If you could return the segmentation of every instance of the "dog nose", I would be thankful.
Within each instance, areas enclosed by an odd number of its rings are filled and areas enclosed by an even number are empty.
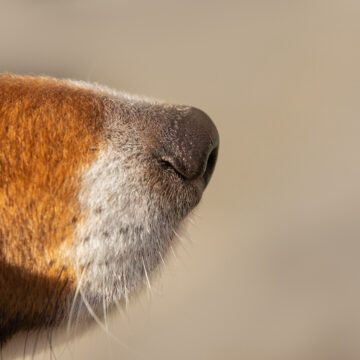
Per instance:
[[[202,111],[196,108],[191,108],[183,117],[172,119],[166,128],[164,136],[162,138],[162,146],[163,152],[161,159],[173,168],[178,173],[187,180],[192,181],[199,179],[203,180],[206,187],[214,170],[217,158],[219,145],[219,135],[216,127],[210,118]]]

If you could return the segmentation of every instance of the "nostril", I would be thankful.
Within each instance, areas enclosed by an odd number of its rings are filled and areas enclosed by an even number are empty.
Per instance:
[[[211,150],[209,155],[204,157],[202,161],[196,161],[198,170],[197,174],[191,174],[187,168],[182,165],[185,165],[176,158],[177,157],[161,156],[160,163],[164,170],[169,170],[174,171],[183,179],[192,181],[198,179],[203,179],[205,187],[207,186],[214,171],[217,160],[219,145],[218,147],[218,140],[217,143],[213,149]]]
[[[215,168],[216,163],[218,154],[218,145],[217,147],[213,149],[208,158],[207,162],[203,176],[203,178],[205,182],[205,186],[207,185],[212,175]]]

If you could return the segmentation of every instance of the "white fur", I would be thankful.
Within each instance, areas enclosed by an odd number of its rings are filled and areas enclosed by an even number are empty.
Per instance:
[[[147,136],[146,129],[156,127],[159,119],[165,119],[169,116],[182,116],[188,111],[189,107],[168,105],[159,101],[115,91],[101,85],[75,81],[70,81],[73,85],[92,90],[102,97],[105,108],[105,117],[104,122],[106,143],[99,151],[97,158],[82,174],[79,197],[81,218],[77,226],[74,248],[71,252],[70,257],[76,267],[78,279],[78,292],[69,302],[68,332],[72,324],[92,317],[100,324],[106,313],[116,302],[127,302],[129,296],[149,281],[149,277],[164,258],[174,240],[174,236],[183,220],[199,201],[203,189],[194,184],[186,184],[173,171],[164,169],[155,155],[152,143]]]
[[[67,318],[63,321],[68,324],[67,337],[63,336],[64,327],[60,326],[56,331],[60,338],[68,338],[71,330],[71,334],[89,324],[89,317],[94,319],[101,325],[106,313],[116,302],[127,301],[129,296],[144,284],[149,283],[149,277],[163,259],[171,246],[175,234],[183,220],[196,205],[200,199],[203,188],[195,182],[185,183],[173,169],[164,168],[155,152],[158,140],[156,136],[161,126],[161,122],[169,117],[181,119],[188,111],[189,107],[168,105],[156,100],[118,92],[96,84],[67,80],[70,85],[92,90],[100,97],[105,109],[105,118],[99,119],[104,124],[104,132],[97,158],[86,168],[81,170],[81,179],[79,185],[80,218],[75,233],[73,249],[62,248],[60,253],[76,267],[78,286],[74,297],[68,298]],[[47,330],[39,332],[31,331],[24,340],[24,333],[17,335],[14,344],[29,342],[29,347],[36,348],[39,333],[43,343],[49,340]]]
[[[146,281],[147,274],[153,271],[167,251],[174,235],[174,231],[179,225],[179,220],[175,217],[169,218],[160,205],[164,201],[159,195],[152,193],[144,180],[144,175],[147,171],[147,164],[135,163],[132,158],[137,149],[130,151],[120,151],[110,144],[100,152],[98,158],[84,175],[80,196],[81,212],[85,215],[84,220],[79,223],[77,230],[77,243],[75,249],[75,260],[79,275],[84,271],[84,277],[80,285],[87,300],[96,309],[101,307],[104,300],[107,307],[114,302],[123,299],[127,301],[129,294]],[[129,169],[130,163],[133,167]]]
[[[105,123],[109,135],[109,139],[96,160],[83,174],[79,196],[82,218],[77,227],[75,248],[72,256],[75,262],[83,295],[94,311],[108,307],[116,301],[124,300],[142,284],[147,281],[149,276],[166,254],[174,237],[174,233],[184,218],[199,200],[198,190],[187,186],[176,176],[166,174],[151,154],[152,150],[143,139],[143,132],[136,127],[143,121],[155,121],[158,115],[166,116],[169,108],[175,108],[179,114],[189,108],[171,106],[155,100],[115,91],[99,85],[75,81],[71,81],[74,85],[93,90],[105,98],[104,102],[107,106]]]

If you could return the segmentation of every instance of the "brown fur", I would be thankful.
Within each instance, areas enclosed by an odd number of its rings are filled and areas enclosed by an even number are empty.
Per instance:
[[[14,332],[35,328],[46,323],[56,323],[61,316],[65,305],[65,295],[74,289],[74,268],[69,264],[64,266],[63,259],[57,259],[65,242],[70,241],[79,215],[77,197],[79,170],[93,159],[101,138],[103,110],[101,99],[90,90],[79,89],[59,80],[7,75],[0,75],[0,294],[0,343]]]

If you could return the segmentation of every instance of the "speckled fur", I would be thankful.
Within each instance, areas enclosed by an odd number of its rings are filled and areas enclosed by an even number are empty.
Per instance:
[[[171,106],[155,100],[142,98],[109,90],[103,87],[96,87],[105,97],[106,110],[105,131],[107,142],[89,169],[83,174],[80,195],[81,212],[85,215],[78,225],[76,231],[75,258],[76,267],[83,291],[94,311],[99,310],[101,316],[104,300],[108,308],[116,301],[124,300],[141,285],[165,256],[174,237],[174,233],[182,221],[200,199],[200,188],[193,184],[184,184],[171,169],[166,170],[159,163],[154,150],[154,131],[160,131],[159,119],[169,116],[183,116],[189,108],[183,106]]]
[[[109,310],[115,302],[125,300],[142,285],[164,257],[172,243],[175,232],[189,213],[199,202],[203,189],[203,184],[197,181],[185,182],[172,168],[166,167],[159,161],[159,153],[163,139],[171,140],[172,133],[167,130],[166,123],[171,119],[175,125],[189,112],[189,107],[172,105],[153,100],[115,91],[99,85],[61,79],[61,86],[71,95],[83,91],[101,105],[97,108],[102,109],[96,118],[95,123],[100,124],[100,133],[86,151],[92,153],[87,162],[78,167],[75,178],[70,180],[76,184],[74,210],[71,214],[73,221],[67,222],[66,241],[55,241],[55,249],[52,254],[58,265],[57,269],[64,284],[63,301],[54,305],[53,325],[67,324],[71,328],[73,323],[92,317],[103,317],[104,307]],[[53,87],[57,88],[59,80],[45,78],[41,80],[49,89],[50,95]],[[38,83],[35,77],[24,81],[28,87]],[[34,330],[30,319],[29,322],[22,325],[22,329]],[[72,279],[67,279],[61,263],[65,264]],[[46,262],[40,274],[47,281]],[[6,256],[11,258],[13,249],[8,245]],[[31,264],[32,271],[36,271],[35,259]],[[48,285],[51,291],[53,285]],[[52,301],[56,301],[56,294]]]

